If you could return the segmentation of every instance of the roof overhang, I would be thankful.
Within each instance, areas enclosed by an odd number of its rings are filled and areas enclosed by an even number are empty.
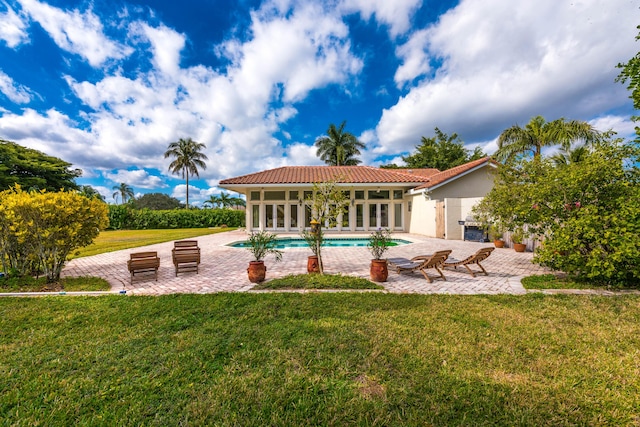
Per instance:
[[[476,171],[488,166],[492,168],[497,168],[497,164],[491,161],[487,161],[470,169],[459,174],[453,176],[441,182],[430,187],[423,188],[419,189],[413,189],[409,191],[409,195],[415,195],[427,193],[446,185],[451,182],[461,178]],[[425,185],[422,183],[418,185]]]

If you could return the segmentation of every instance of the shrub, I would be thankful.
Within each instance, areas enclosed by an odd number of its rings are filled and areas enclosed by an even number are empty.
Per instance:
[[[225,224],[230,227],[239,227],[244,225],[245,216],[244,211],[239,211],[227,209],[210,209],[152,210],[146,209],[134,210],[127,206],[119,205],[109,205],[109,214],[111,229],[131,229],[135,230],[150,229],[202,228],[211,227],[217,227]]]
[[[7,260],[10,266],[23,275],[33,272],[26,268],[35,260],[46,276],[49,283],[59,280],[61,271],[70,253],[78,248],[89,245],[102,229],[108,225],[107,208],[102,201],[85,197],[74,191],[58,192],[48,192],[44,190],[37,192],[24,192],[18,186],[0,193],[0,254],[4,264]]]

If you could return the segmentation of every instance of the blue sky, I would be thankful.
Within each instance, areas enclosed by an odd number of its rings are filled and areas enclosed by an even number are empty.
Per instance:
[[[163,155],[169,143],[185,136],[207,145],[207,169],[190,182],[190,200],[197,204],[219,192],[218,180],[284,165],[319,165],[313,142],[333,123],[347,122],[346,129],[366,144],[362,164],[377,165],[394,161],[414,150],[421,136],[432,136],[435,126],[447,133],[457,132],[470,149],[479,145],[489,154],[496,149],[495,140],[501,131],[515,124],[525,125],[536,114],[551,120],[562,117],[589,121],[600,130],[614,129],[622,138],[633,135],[632,104],[623,85],[614,82],[618,63],[628,61],[640,48],[635,41],[640,10],[636,0],[475,0],[450,1],[402,0],[263,1],[173,0],[142,1],[0,0],[0,137],[57,156],[84,170],[79,183],[92,185],[111,201],[112,187],[124,181],[138,194],[163,191],[184,201],[185,180],[170,173]]]

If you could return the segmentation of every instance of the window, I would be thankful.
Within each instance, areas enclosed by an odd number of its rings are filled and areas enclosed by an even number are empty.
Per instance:
[[[284,191],[265,191],[264,194],[264,200],[285,200],[285,196],[286,192]]]
[[[363,209],[364,211],[364,205],[360,204],[356,204],[356,227],[361,228],[365,227],[364,226],[363,222],[364,214]]]
[[[365,192],[362,190],[357,190],[353,193],[355,193],[355,199],[360,200],[364,200],[365,197],[364,196]]]
[[[369,190],[368,193],[368,199],[371,200],[383,200],[388,199],[390,198],[390,194],[389,190]]]
[[[294,204],[293,204],[291,205],[290,206],[290,228],[297,228],[298,226],[298,206]]]
[[[402,199],[403,197],[403,191],[401,190],[393,190],[393,198],[396,199]]]
[[[299,192],[297,191],[289,191],[289,200],[293,201],[297,201],[298,200],[298,196]]]
[[[311,199],[313,194],[313,192],[311,191],[305,191],[304,190],[303,195],[305,201]]]
[[[398,229],[403,227],[402,226],[402,204],[400,203],[395,203],[394,206],[394,228]]]
[[[253,205],[252,206],[252,228],[255,229],[259,228],[259,223],[260,217],[259,219],[260,211],[260,206],[255,204]]]
[[[250,194],[250,200],[253,201],[259,201],[260,199],[260,191],[251,191]]]

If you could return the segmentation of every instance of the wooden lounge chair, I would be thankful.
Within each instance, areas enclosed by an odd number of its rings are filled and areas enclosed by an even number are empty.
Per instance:
[[[433,268],[438,273],[439,277],[446,281],[446,278],[441,270],[442,266],[450,253],[453,251],[449,250],[444,250],[442,251],[438,251],[430,255],[423,255],[414,257],[410,260],[405,258],[392,258],[388,260],[389,264],[395,269],[397,273],[408,273],[416,271],[420,271],[422,273],[429,283],[432,283],[432,278],[428,275],[426,270]]]
[[[197,240],[183,240],[174,242],[174,247],[172,250],[172,258],[175,269],[175,276],[182,272],[195,271],[197,275],[201,258],[200,257],[200,249]]]
[[[130,259],[127,263],[128,269],[130,273],[130,282],[132,285],[134,276],[147,273],[153,273],[156,281],[157,281],[157,276],[160,260],[156,252],[140,252],[138,253],[130,253]]]
[[[489,257],[495,248],[493,247],[486,247],[480,249],[474,254],[462,260],[457,260],[453,258],[448,259],[444,264],[444,267],[451,267],[456,268],[463,265],[474,278],[476,274],[483,273],[488,276],[488,273],[480,263],[482,261]],[[482,271],[473,271],[469,266],[475,263],[480,269]]]

